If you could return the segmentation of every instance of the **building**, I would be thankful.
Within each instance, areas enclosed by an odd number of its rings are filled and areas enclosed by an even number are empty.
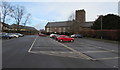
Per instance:
[[[90,30],[91,28],[91,26],[93,26],[94,21],[88,21],[83,24],[80,24],[80,30],[78,31],[86,30]]]
[[[53,22],[48,22],[46,26],[45,27],[45,31],[48,33],[60,33],[58,34],[65,33],[78,33],[82,30],[85,30],[90,29],[94,22],[92,21],[86,22],[86,15],[85,17],[86,13],[84,9],[82,10],[76,10],[75,15],[75,20],[71,21],[67,21]]]
[[[20,25],[19,26],[19,30],[22,31],[35,31],[37,30],[33,27],[26,26]],[[17,24],[13,24],[9,26],[11,29],[12,30],[17,30],[18,25]]]
[[[10,30],[10,28],[8,24],[0,22],[0,30],[1,32],[5,30]]]
[[[63,21],[61,22],[48,22],[48,23],[45,28],[45,31],[48,33],[63,33],[67,32],[70,33],[71,31],[71,27],[73,23],[73,21]]]
[[[8,31],[17,31],[17,26],[19,25],[15,24],[9,25],[5,23],[0,22],[0,30],[1,32]],[[20,25],[19,26],[20,31],[36,31],[38,30],[33,27]]]

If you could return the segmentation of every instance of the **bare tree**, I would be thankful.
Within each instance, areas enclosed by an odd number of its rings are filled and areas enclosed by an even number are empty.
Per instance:
[[[1,21],[1,11],[0,13],[0,23]]]
[[[76,14],[72,13],[71,14],[68,18],[68,20],[73,21],[75,19],[75,15]]]
[[[11,7],[10,3],[6,2],[2,2],[0,6],[2,10],[1,15],[1,20],[4,24],[6,22],[6,18],[9,14],[10,16],[11,11],[10,10],[12,9],[12,5]]]
[[[17,24],[17,30],[19,30],[19,26],[23,17],[25,14],[25,8],[26,7],[17,5],[12,7],[12,12],[11,17],[14,18]]]
[[[30,21],[31,15],[29,12],[25,18],[25,20],[23,24],[25,26],[27,23],[28,22]]]

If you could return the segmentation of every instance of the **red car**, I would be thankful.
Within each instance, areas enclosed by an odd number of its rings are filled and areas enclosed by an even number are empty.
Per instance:
[[[68,41],[73,42],[74,40],[74,38],[72,38],[66,35],[61,35],[57,37],[57,40],[61,42],[66,41]]]

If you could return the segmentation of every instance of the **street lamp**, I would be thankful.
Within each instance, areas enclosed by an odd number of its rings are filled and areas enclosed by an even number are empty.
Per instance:
[[[102,16],[104,15],[101,15],[101,41],[103,39],[102,36],[102,28],[103,30],[102,23]]]
[[[103,17],[102,19],[103,15],[97,15],[99,16],[101,21],[100,20],[101,28],[101,41],[103,39],[102,34],[103,24],[102,23]]]

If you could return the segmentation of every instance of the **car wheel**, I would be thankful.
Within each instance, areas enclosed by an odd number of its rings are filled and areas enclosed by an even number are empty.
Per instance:
[[[63,42],[62,38],[61,40],[58,41]]]
[[[8,36],[6,39],[10,39]]]
[[[19,38],[19,36],[16,36],[16,38]]]
[[[70,40],[70,42],[74,42],[74,40]]]

